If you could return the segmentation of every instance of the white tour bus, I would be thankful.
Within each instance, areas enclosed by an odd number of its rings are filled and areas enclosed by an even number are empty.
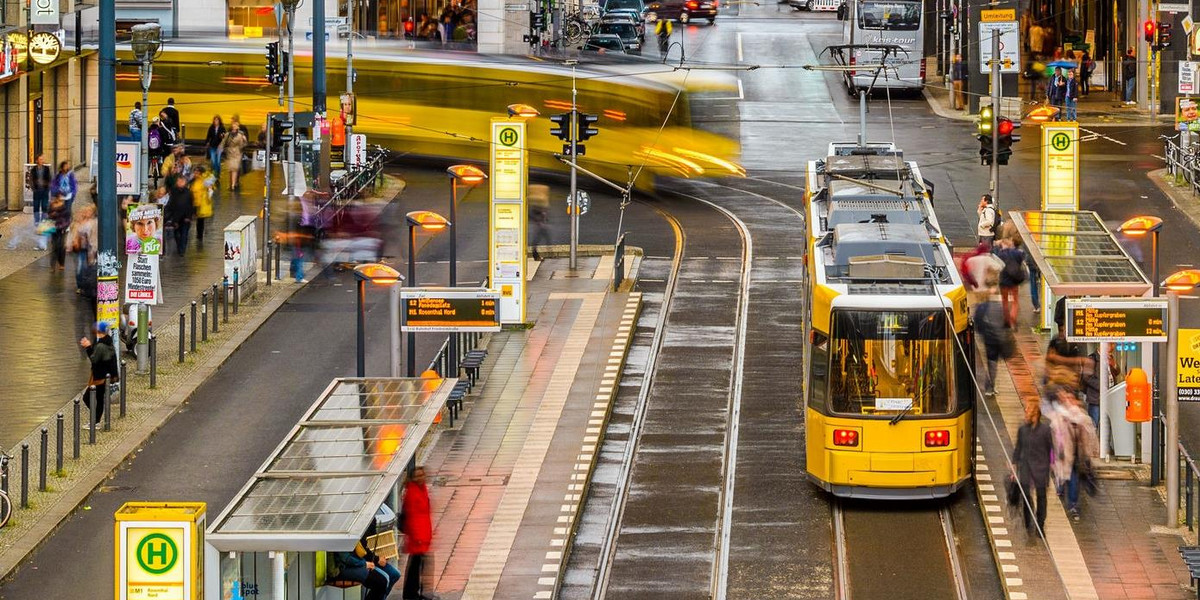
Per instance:
[[[904,51],[888,57],[889,68],[876,79],[873,71],[856,71],[852,79],[856,87],[865,88],[871,85],[873,80],[876,88],[920,90],[924,83],[926,71],[924,53],[925,16],[922,2],[918,0],[847,0],[839,10],[839,16],[843,21],[843,44],[894,44],[900,46]],[[855,50],[850,58],[851,64],[878,64],[882,52],[869,50]]]

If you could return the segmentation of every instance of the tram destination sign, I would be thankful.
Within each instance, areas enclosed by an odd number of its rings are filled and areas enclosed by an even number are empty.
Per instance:
[[[501,330],[497,308],[500,296],[499,291],[477,288],[406,288],[401,290],[401,332],[488,332]]]
[[[1086,299],[1068,300],[1066,304],[1067,339],[1072,342],[1167,342],[1167,299],[1154,299]]]

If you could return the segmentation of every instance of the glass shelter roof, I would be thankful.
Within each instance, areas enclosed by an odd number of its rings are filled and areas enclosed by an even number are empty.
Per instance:
[[[1012,219],[1026,246],[1053,292],[1059,296],[1142,296],[1151,290],[1151,284],[1135,262],[1120,245],[1094,211],[1012,211]]]
[[[344,551],[352,549],[413,458],[456,381],[452,379],[368,378],[334,380],[209,528],[206,540],[220,551]]]

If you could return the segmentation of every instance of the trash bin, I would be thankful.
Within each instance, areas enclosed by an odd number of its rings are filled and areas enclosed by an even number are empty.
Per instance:
[[[1109,442],[1115,456],[1122,458],[1132,458],[1136,452],[1136,425],[1125,420],[1126,398],[1126,385],[1124,381],[1109,389],[1107,401],[1107,408],[1108,424],[1110,433]],[[1107,425],[1102,421],[1101,426]]]

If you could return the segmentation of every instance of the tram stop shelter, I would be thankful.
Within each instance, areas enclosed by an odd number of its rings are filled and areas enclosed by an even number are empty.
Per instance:
[[[339,588],[325,585],[326,552],[351,551],[367,530],[382,503],[397,507],[400,483],[428,438],[456,380],[408,378],[342,378],[333,380],[251,478],[207,529],[204,541],[204,587],[212,597],[275,600],[320,600],[361,598],[361,587]]]
[[[1012,211],[1010,215],[1027,251],[1042,274],[1042,302],[1041,329],[1050,329],[1054,323],[1054,307],[1058,298],[1134,298],[1152,296],[1154,286],[1094,211]],[[1125,383],[1101,387],[1101,453],[1103,458],[1115,455],[1129,458],[1140,453],[1142,461],[1149,462],[1151,450],[1151,423],[1142,423],[1140,452],[1136,447],[1136,425],[1125,420]],[[1155,366],[1146,343],[1118,344],[1120,359],[1117,364],[1141,368],[1152,378]],[[1108,361],[1101,359],[1101,381],[1110,381]],[[1100,356],[1106,356],[1113,343],[1100,342]]]

